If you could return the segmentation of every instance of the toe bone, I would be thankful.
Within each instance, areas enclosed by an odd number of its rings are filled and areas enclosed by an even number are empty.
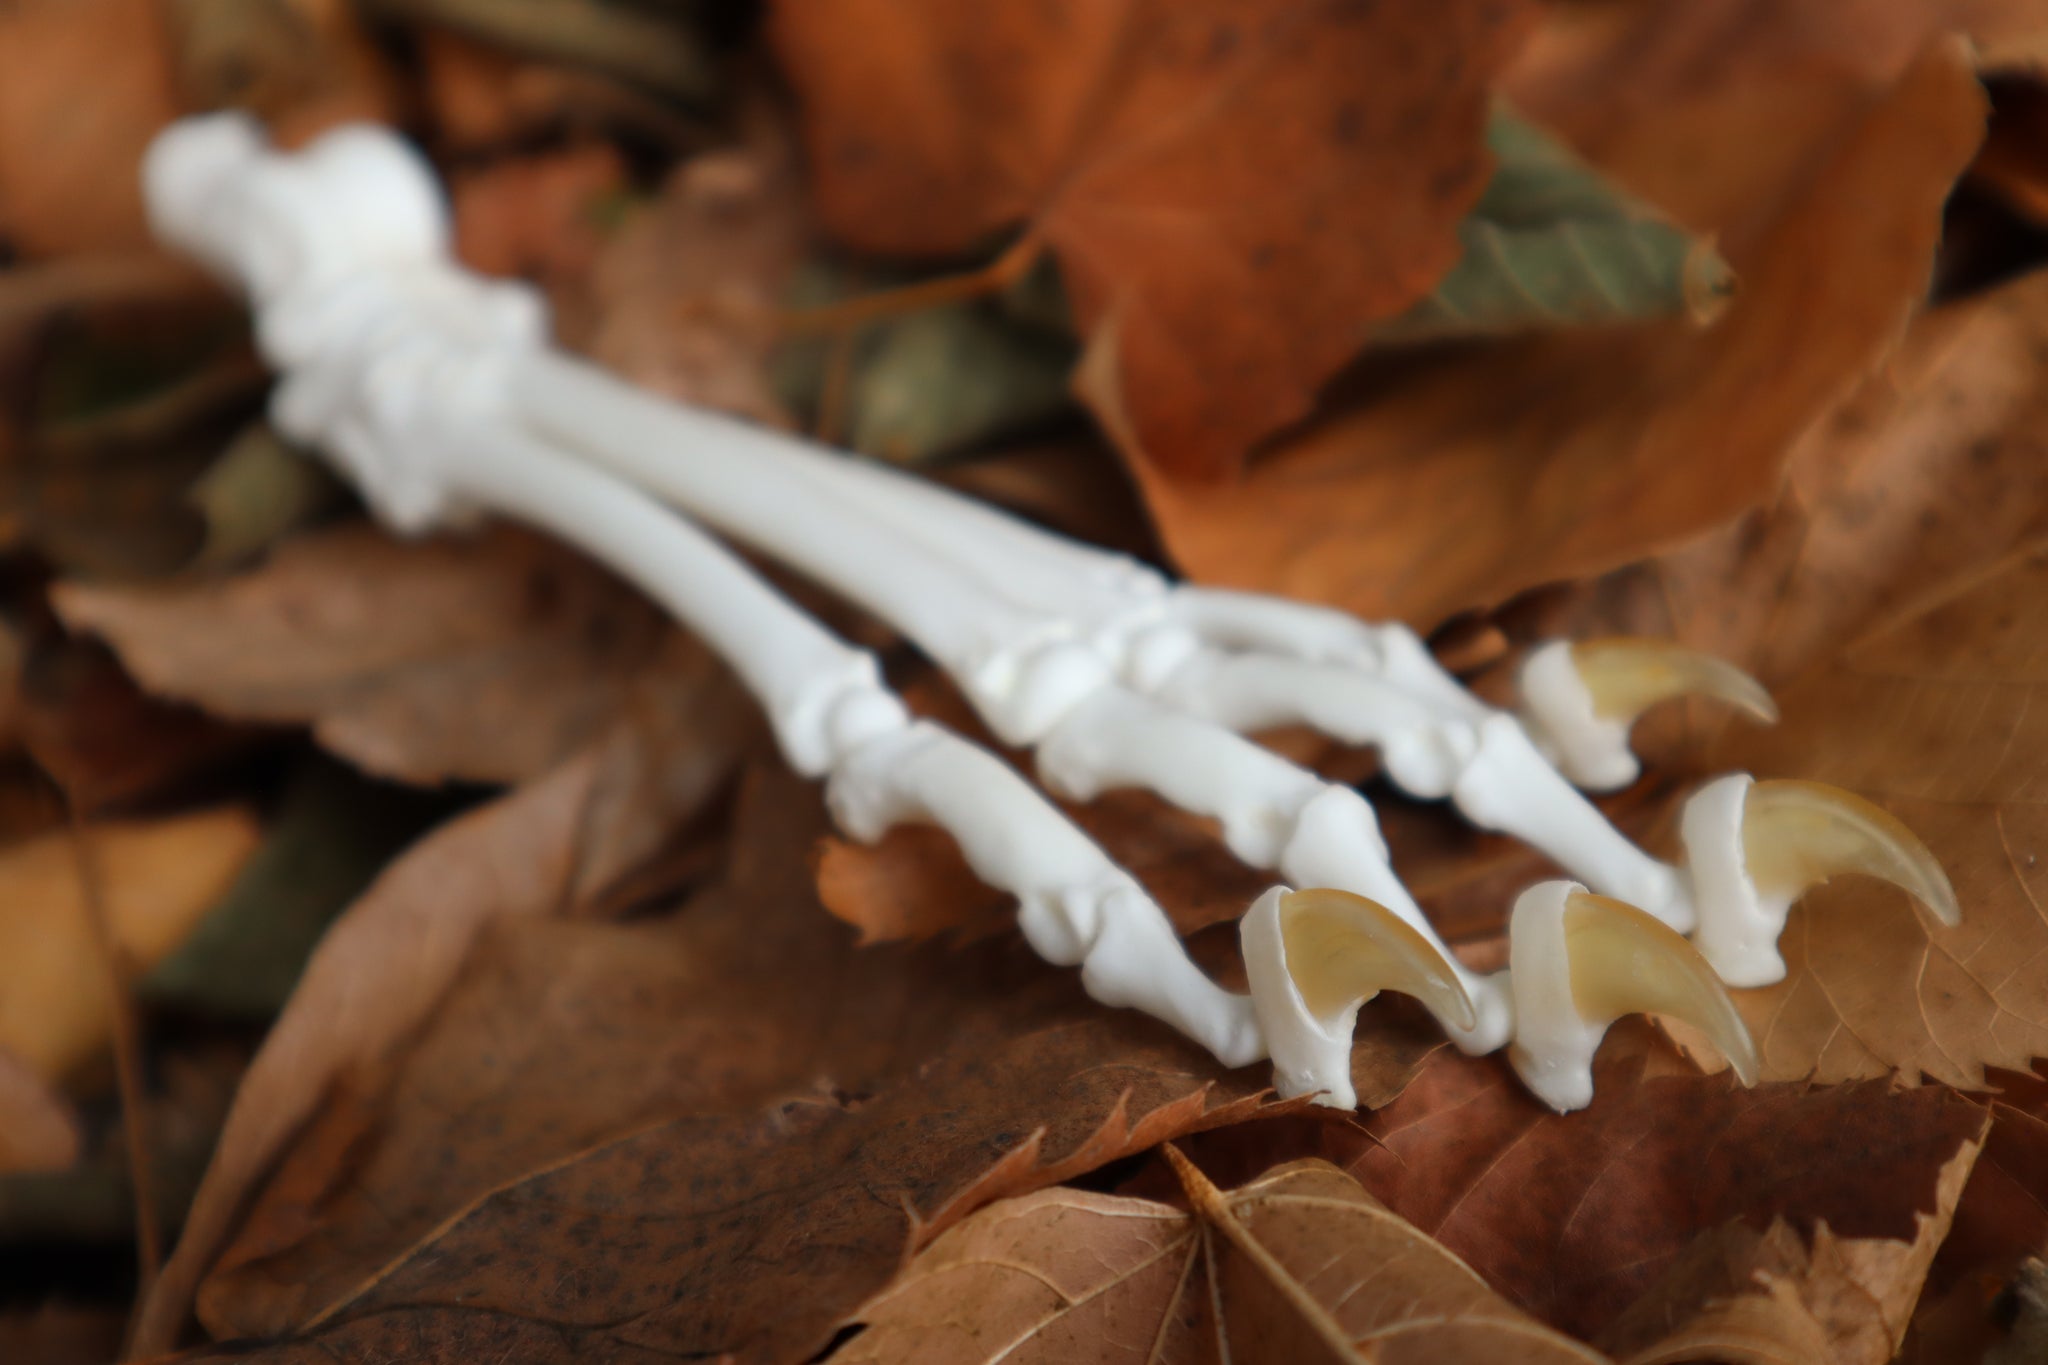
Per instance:
[[[1689,799],[1681,824],[1698,917],[1697,945],[1724,979],[1738,986],[1761,986],[1783,979],[1786,968],[1777,946],[1791,906],[1809,889],[1839,874],[1859,872],[1903,889],[1946,926],[1960,920],[1955,894],[1938,860],[1906,826],[1887,811],[1850,792],[1815,782],[1792,780],[1755,781],[1743,774],[1730,774],[1709,784]]]
[[[1768,692],[1754,678],[1723,659],[1660,638],[1617,637],[1573,643],[1558,641],[1539,647],[1525,662],[1519,680],[1525,722],[1573,781],[1591,790],[1615,790],[1635,780],[1641,769],[1629,746],[1629,733],[1637,717],[1660,702],[1693,695],[1720,699],[1760,722],[1775,722],[1778,712]]]
[[[1561,1111],[1582,1108],[1592,1097],[1591,1061],[1611,1022],[1628,1014],[1647,1013],[1679,1019],[1700,1030],[1726,1057],[1745,1085],[1756,1080],[1757,1062],[1753,1041],[1719,978],[1701,954],[1677,932],[1625,902],[1590,894],[1573,883],[1553,881],[1533,887],[1518,899],[1510,925],[1510,982],[1515,1004],[1515,1041],[1510,1050],[1511,1063],[1537,1096]]]
[[[1283,1095],[1318,1094],[1319,1102],[1344,1109],[1356,1106],[1350,1071],[1353,1028],[1360,1005],[1385,989],[1415,996],[1449,1027],[1470,1030],[1479,1017],[1454,967],[1430,941],[1393,911],[1365,897],[1334,889],[1293,890],[1273,887],[1248,912],[1240,929],[1254,1009],[1275,1065],[1276,1082]]]

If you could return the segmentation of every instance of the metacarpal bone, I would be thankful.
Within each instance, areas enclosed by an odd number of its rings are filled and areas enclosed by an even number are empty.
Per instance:
[[[1746,774],[1731,774],[1708,784],[1688,800],[1680,826],[1700,920],[1694,940],[1717,971],[1733,986],[1764,986],[1782,979],[1787,971],[1777,945],[1791,906],[1810,888],[1845,872],[1872,876],[1901,888],[1945,926],[1961,922],[1955,893],[1941,865],[1924,843],[1893,815],[1856,795],[1824,784],[1793,780],[1754,781]]]
[[[1465,1009],[1439,1019],[1464,1049],[1490,1052],[1506,1040],[1508,1013],[1497,988],[1459,968],[1395,873],[1369,803],[1356,791],[1337,786],[1230,731],[1112,686],[1077,706],[1037,749],[1038,773],[1049,788],[1072,799],[1087,799],[1108,788],[1132,786],[1150,790],[1179,807],[1218,819],[1230,851],[1252,866],[1276,869],[1295,884],[1329,887],[1370,898],[1404,921],[1461,989],[1484,1005],[1476,1018]]]
[[[1749,1032],[1712,967],[1686,939],[1631,905],[1589,893],[1572,883],[1552,880],[1531,888],[1519,897],[1510,920],[1509,977],[1515,1012],[1515,1040],[1509,1047],[1509,1060],[1531,1091],[1560,1112],[1582,1108],[1593,1098],[1592,1061],[1602,1038],[1615,1019],[1639,1012],[1677,1018],[1700,1030],[1725,1055],[1743,1084],[1754,1084],[1759,1066]]]
[[[1592,791],[1615,791],[1634,782],[1642,769],[1628,742],[1632,725],[1643,712],[1661,702],[1691,695],[1712,697],[1728,703],[1760,723],[1775,723],[1779,714],[1766,688],[1726,660],[1663,639],[1618,637],[1580,642],[1552,641],[1531,652],[1517,676],[1524,720],[1538,744],[1577,785]]]
[[[1383,989],[1416,996],[1439,1018],[1468,1031],[1478,1023],[1474,1006],[1447,957],[1406,919],[1371,899],[1332,889],[1293,891],[1277,886],[1257,900],[1240,925],[1240,934],[1255,1011],[1275,1067],[1276,1086],[1283,1098],[1312,1093],[1319,1104],[1350,1110],[1358,1104],[1350,1072],[1354,1028],[1359,1007]]]

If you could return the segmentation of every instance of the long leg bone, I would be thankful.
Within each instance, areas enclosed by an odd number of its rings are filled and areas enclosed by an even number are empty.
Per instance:
[[[1369,805],[1240,738],[1237,732],[1294,720],[1379,748],[1396,783],[1539,846],[1604,892],[1625,895],[1680,929],[1692,927],[1693,882],[1630,844],[1551,766],[1538,741],[1592,781],[1614,775],[1579,757],[1627,744],[1603,698],[1632,684],[1626,657],[1617,682],[1586,665],[1572,675],[1600,735],[1576,746],[1539,705],[1525,723],[1480,703],[1439,668],[1412,632],[1253,595],[1175,586],[1135,562],[1066,541],[912,479],[647,395],[547,348],[543,312],[528,290],[469,277],[446,260],[446,225],[426,169],[388,134],[345,129],[288,158],[265,153],[253,126],[231,118],[194,121],[166,135],[150,158],[148,192],[160,231],[241,282],[255,299],[264,350],[287,372],[273,406],[286,431],[324,447],[392,527],[415,532],[477,510],[506,513],[554,530],[638,582],[725,654],[764,701],[785,751],[803,772],[826,776],[836,819],[861,838],[907,818],[941,823],[985,879],[1020,896],[1023,932],[1050,959],[1077,964],[1097,998],[1153,1011],[1232,1061],[1249,1060],[1268,1034],[1287,1090],[1348,1097],[1347,1030],[1358,999],[1384,987],[1417,993],[1465,1047],[1488,1050],[1513,1036],[1525,1076],[1576,1075],[1599,1037],[1584,1022],[1628,992],[1573,996],[1589,1013],[1575,1030],[1556,1026],[1557,980],[1619,933],[1510,935],[1510,973],[1481,979],[1454,964],[1392,872]],[[1002,740],[1037,747],[1042,777],[1071,796],[1131,783],[1218,819],[1239,856],[1332,891],[1269,895],[1244,925],[1253,1001],[1223,993],[1194,968],[1138,885],[994,757],[905,713],[877,682],[872,663],[796,611],[684,518],[694,518],[814,576],[898,626],[949,672]],[[1750,901],[1707,918],[1756,917],[1772,886],[1744,882]],[[1679,938],[1630,938],[1649,971]],[[1747,841],[1734,854],[1741,872],[1757,852]]]

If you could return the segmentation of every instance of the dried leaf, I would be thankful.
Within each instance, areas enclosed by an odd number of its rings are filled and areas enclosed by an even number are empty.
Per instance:
[[[1936,309],[1916,319],[1895,359],[1794,448],[1779,492],[1770,503],[1711,535],[1520,612],[1515,632],[1522,637],[1632,633],[1668,636],[1735,662],[1775,686],[1922,599],[1934,585],[1985,571],[2014,550],[2048,533],[2048,501],[2039,478],[2041,424],[2048,419],[2048,272],[2035,272],[1984,294]],[[1658,757],[1670,756],[1674,735],[1652,737]]]
[[[1072,346],[1063,338],[1020,327],[987,305],[960,305],[917,313],[882,328],[855,366],[848,382],[849,442],[854,450],[896,463],[921,463],[1056,417],[1071,407],[1065,378],[1073,362]]]
[[[1682,314],[1701,324],[1718,315],[1734,288],[1732,274],[1709,242],[1692,236],[1620,191],[1543,131],[1506,109],[1495,108],[1487,141],[1497,160],[1493,178],[1459,230],[1463,255],[1423,302],[1372,330],[1380,343],[1408,342],[1630,320]]]
[[[164,7],[171,22],[173,55],[183,96],[198,108],[238,107],[257,114],[281,144],[295,147],[328,128],[344,122],[396,121],[399,98],[394,74],[360,26],[350,0],[178,0]]]
[[[26,545],[67,573],[126,580],[162,577],[189,564],[203,541],[206,525],[190,502],[192,486],[257,412],[270,379],[239,337],[239,326],[194,318],[188,311],[144,320],[113,313],[97,330],[61,329],[29,374],[40,411],[15,455],[0,462],[0,504]]]
[[[186,497],[197,507],[205,523],[205,536],[189,567],[204,570],[224,569],[242,563],[341,501],[341,483],[320,461],[288,446],[266,420],[245,427],[187,491]]]
[[[1192,576],[1432,625],[1461,608],[1492,604],[1529,585],[1605,569],[1729,517],[1768,495],[1790,446],[1886,355],[1926,286],[1944,198],[1981,135],[1984,101],[1960,44],[1938,43],[1894,81],[1810,62],[1759,68],[1745,49],[1792,12],[1774,6],[1708,32],[1675,59],[1685,78],[1644,109],[1634,66],[1569,89],[1583,116],[1599,118],[1609,140],[1579,145],[1599,167],[1698,231],[1716,233],[1744,286],[1723,320],[1703,332],[1682,321],[1541,338],[1407,363],[1329,420],[1258,462],[1241,486],[1207,490],[1135,465],[1170,552]],[[1626,7],[1612,13],[1615,52],[1653,45],[1680,10]],[[1531,113],[1574,134],[1573,108],[1553,100],[1532,104]]]
[[[784,775],[755,791],[743,814],[731,879],[669,920],[622,927],[510,923],[478,945],[470,973],[413,1049],[392,1058],[390,1091],[330,1097],[281,1163],[205,1293],[208,1323],[218,1331],[301,1334],[340,1353],[443,1335],[457,1355],[540,1323],[576,1349],[789,1359],[815,1352],[840,1318],[892,1278],[908,1252],[986,1201],[1071,1177],[1185,1131],[1270,1111],[1257,1068],[1223,1076],[1200,1050],[1144,1016],[1094,1006],[1071,973],[1043,965],[1013,938],[963,957],[902,949],[856,950],[848,932],[817,909],[799,856],[824,823],[819,799]],[[546,999],[547,1029],[534,1028],[536,994]]]
[[[61,830],[0,849],[0,1045],[49,1082],[59,1080],[106,1043],[111,1033],[108,966],[95,942],[74,833]],[[105,894],[108,923],[124,970],[147,969],[180,944],[229,884],[257,845],[258,828],[247,810],[234,806],[153,821],[110,822],[90,827],[87,846]]]
[[[42,1076],[11,1052],[0,1050],[0,1176],[66,1170],[78,1160],[81,1144],[78,1117]]]
[[[798,257],[807,223],[792,151],[784,131],[766,115],[751,119],[746,146],[691,158],[672,173],[654,202],[636,207],[609,243],[591,281],[593,319],[580,343],[594,358],[645,388],[773,425],[789,421],[771,391],[766,366],[777,335],[781,294]]]
[[[268,1019],[285,1005],[310,953],[335,916],[359,896],[383,867],[434,820],[448,813],[448,801],[373,782],[315,754],[302,761],[286,783],[260,845],[225,893],[175,952],[156,965],[139,987],[151,1003],[171,1003],[213,1014]]]
[[[622,155],[608,142],[586,141],[561,150],[501,161],[451,177],[450,188],[454,219],[456,256],[466,265],[487,275],[526,277],[554,290],[583,283],[604,249],[606,210],[623,199],[626,191],[626,168]]]
[[[1925,921],[1897,893],[1854,878],[1819,888],[1797,907],[1780,943],[1790,972],[1782,983],[1738,995],[1769,1075],[1834,1080],[1904,1071],[1967,1088],[1982,1087],[1986,1065],[2020,1069],[2048,1051],[2048,983],[2031,965],[2048,952],[2048,922],[2040,910],[2048,831],[2041,809],[2038,638],[2048,627],[2048,551],[2036,545],[1983,572],[1927,589],[1930,595],[1779,691],[1783,721],[1771,730],[1730,730],[1702,756],[1713,769],[1810,778],[1858,791],[1894,812],[1924,838],[1949,873],[1963,908],[1963,924],[1951,930]]]
[[[647,858],[718,791],[752,728],[728,676],[693,645],[649,683],[653,701],[623,710],[609,731],[551,773],[445,826],[389,868],[323,938],[240,1090],[174,1254],[142,1307],[137,1330],[140,1349],[167,1350],[181,1328],[198,1282],[233,1229],[237,1211],[332,1085],[345,1077],[379,1067],[440,1001],[483,925],[496,918],[586,912],[609,885]]]
[[[27,257],[147,248],[151,243],[142,212],[139,167],[142,153],[155,132],[179,112],[173,88],[164,6],[152,0],[25,0],[0,11],[0,235]]]
[[[1317,1160],[1295,1162],[1225,1194],[1170,1148],[1193,1207],[1191,1212],[1151,1201],[1065,1189],[1049,1190],[984,1210],[924,1250],[900,1280],[854,1315],[866,1330],[830,1359],[837,1365],[865,1362],[1052,1362],[1078,1359],[1159,1363],[1230,1360],[1437,1362],[1523,1361],[1596,1362],[1603,1357],[1552,1332],[1499,1298],[1459,1260],[1393,1214],[1340,1170]]]
[[[1388,1206],[1470,1264],[1511,1301],[1562,1329],[1595,1339],[1660,1279],[1673,1275],[1656,1322],[1670,1326],[1685,1280],[1678,1270],[1701,1234],[1711,1235],[1707,1264],[1729,1252],[1791,1275],[1826,1297],[1842,1288],[1825,1256],[1840,1253],[1857,1272],[1887,1275],[1883,1300],[1897,1309],[1885,1329],[1899,1330],[1968,1169],[1987,1120],[1985,1110],[1936,1087],[1901,1092],[1880,1081],[1817,1089],[1793,1083],[1739,1089],[1729,1077],[1674,1072],[1668,1049],[1651,1043],[1646,1028],[1618,1029],[1601,1052],[1594,1104],[1578,1114],[1557,1116],[1532,1099],[1497,1061],[1440,1053],[1400,1098],[1368,1121],[1368,1139],[1332,1132],[1349,1150],[1347,1169]],[[1789,1261],[1790,1244],[1757,1237],[1781,1218],[1809,1250],[1810,1262]],[[1644,1327],[1633,1347],[1655,1339],[1666,1327]],[[1815,1238],[1824,1223],[1835,1244],[1830,1253]],[[1805,1300],[1825,1320],[1835,1310]]]
[[[1931,1262],[1949,1230],[1957,1200],[1978,1158],[1982,1139],[1966,1141],[1940,1170],[1932,1209],[1919,1215],[1910,1239],[1839,1237],[1822,1221],[1813,1227],[1809,1241],[1780,1217],[1761,1232],[1736,1222],[1702,1234],[1659,1282],[1602,1333],[1600,1345],[1629,1365],[1658,1365],[1703,1359],[1725,1360],[1734,1365],[1790,1365],[1823,1360],[1841,1365],[1885,1365],[1898,1352]]]
[[[693,8],[645,7],[599,0],[369,0],[366,9],[384,20],[442,25],[512,51],[568,65],[583,66],[645,86],[651,91],[676,99],[703,102],[717,93],[718,75],[701,41],[688,25]]]
[[[374,774],[417,783],[517,780],[547,771],[624,715],[661,711],[677,676],[696,677],[703,668],[701,647],[681,636],[654,606],[581,557],[532,535],[503,528],[472,537],[402,544],[363,526],[350,526],[289,542],[262,566],[240,576],[140,589],[60,584],[52,598],[70,626],[104,635],[146,687],[240,720],[310,724],[325,747]]]
[[[99,643],[44,630],[28,643],[19,702],[19,739],[41,772],[56,783],[72,806],[89,814],[164,795],[220,769],[232,759],[247,753],[256,736],[249,731],[220,723],[192,709],[145,695]],[[44,789],[36,793],[40,826],[61,820],[63,815]]]
[[[803,105],[814,180],[825,225],[854,248],[883,254],[954,257],[1019,224],[1055,252],[1090,354],[1080,391],[1135,458],[1186,474],[1214,475],[1235,470],[1255,441],[1306,412],[1320,384],[1356,351],[1366,322],[1395,314],[1423,295],[1456,259],[1455,226],[1483,188],[1487,86],[1521,36],[1522,5],[1461,4],[1418,9],[1300,2],[1283,9],[1235,0],[1190,5],[1080,3],[1004,9],[847,0],[776,7],[770,33]]]

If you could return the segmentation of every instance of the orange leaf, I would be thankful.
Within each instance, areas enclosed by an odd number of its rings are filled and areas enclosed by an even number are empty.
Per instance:
[[[1633,87],[1594,82],[1570,88],[1581,117],[1603,116],[1614,144],[1586,148],[1608,172],[1700,231],[1717,232],[1742,284],[1723,320],[1703,333],[1682,321],[1531,339],[1397,366],[1341,413],[1258,462],[1240,487],[1219,490],[1176,481],[1141,461],[1136,467],[1171,554],[1198,580],[1281,593],[1426,626],[1540,583],[1604,570],[1733,516],[1769,495],[1790,446],[1887,354],[1926,287],[1943,201],[1981,136],[1985,102],[1960,43],[1938,43],[1894,81],[1820,62],[1757,67],[1731,24],[1707,33],[1680,86],[1649,107],[1629,108]],[[1682,10],[1658,6],[1612,10],[1628,26],[1611,44],[1632,55]]]
[[[1458,257],[1455,229],[1488,175],[1483,139],[1491,80],[1520,40],[1526,5],[1457,0],[1425,6],[1141,0],[999,7],[894,0],[777,5],[771,35],[801,99],[819,202],[827,226],[854,248],[892,254],[955,256],[1020,223],[1057,253],[1080,328],[1091,340],[1084,395],[1133,456],[1187,475],[1230,473],[1257,440],[1307,412],[1319,386],[1360,347],[1367,325],[1420,299]]]

